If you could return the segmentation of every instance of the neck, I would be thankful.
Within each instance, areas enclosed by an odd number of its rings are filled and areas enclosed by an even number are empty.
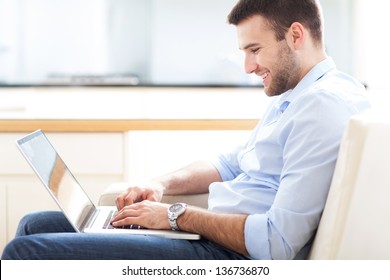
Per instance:
[[[307,53],[303,55],[302,63],[302,67],[301,78],[302,78],[314,67],[319,63],[326,59],[327,57],[326,53],[325,53],[324,49],[316,49],[314,52],[314,49],[311,53]]]

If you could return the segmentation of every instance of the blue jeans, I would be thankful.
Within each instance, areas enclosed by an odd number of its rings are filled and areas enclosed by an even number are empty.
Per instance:
[[[119,260],[131,259],[136,260],[161,259],[181,259],[185,260],[194,259],[246,259],[248,258],[205,239],[195,241],[170,239],[159,237],[137,235],[89,233],[77,233],[69,223],[61,212],[50,211],[29,214],[22,219],[17,230],[16,236],[5,248],[1,259],[36,259],[77,260],[115,259]]]

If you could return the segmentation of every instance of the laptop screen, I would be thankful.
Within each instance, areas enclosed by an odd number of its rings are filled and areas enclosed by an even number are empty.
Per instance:
[[[17,144],[20,150],[35,172],[54,198],[59,206],[67,217],[76,228],[80,232],[87,218],[95,209],[94,205],[56,151],[48,139],[42,131],[39,130],[17,141]]]

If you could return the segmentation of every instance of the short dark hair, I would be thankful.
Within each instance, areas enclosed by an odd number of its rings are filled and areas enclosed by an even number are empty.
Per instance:
[[[257,15],[263,16],[268,22],[270,26],[274,31],[277,40],[283,40],[287,31],[293,22],[300,22],[305,28],[309,29],[312,37],[316,43],[321,45],[323,41],[323,28],[321,8],[317,0],[239,0],[228,16],[228,21],[230,24],[237,25],[242,21],[252,16]]]

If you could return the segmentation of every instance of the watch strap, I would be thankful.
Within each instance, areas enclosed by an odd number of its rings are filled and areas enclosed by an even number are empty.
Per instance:
[[[177,226],[177,221],[178,217],[184,213],[187,207],[187,204],[183,203],[174,203],[168,210],[168,221],[173,231],[179,231],[180,229],[178,225]],[[171,211],[172,207],[176,207],[174,206],[181,206],[181,209],[178,211]]]

